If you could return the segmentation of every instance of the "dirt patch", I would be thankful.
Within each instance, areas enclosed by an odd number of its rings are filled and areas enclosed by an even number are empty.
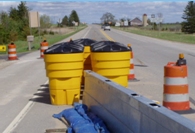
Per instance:
[[[60,28],[50,28],[45,30],[48,32],[50,32],[51,31],[55,33],[62,34],[68,34],[76,30],[77,27],[62,27]]]

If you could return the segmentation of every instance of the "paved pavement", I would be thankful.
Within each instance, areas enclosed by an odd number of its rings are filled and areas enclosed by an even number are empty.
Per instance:
[[[0,92],[0,119],[3,121],[0,121],[0,132],[5,133],[34,133],[45,132],[46,129],[53,128],[65,128],[66,126],[64,123],[52,117],[53,114],[58,113],[67,108],[73,107],[68,105],[58,106],[52,105],[49,98],[48,83],[48,78],[46,77],[43,59],[39,59],[40,55],[40,51],[36,51],[30,53],[18,54],[19,60],[14,61],[10,61],[6,60],[6,56],[0,56],[0,85],[1,83]],[[117,41],[126,44],[131,43],[134,51],[135,52],[134,56],[135,70],[136,78],[140,81],[133,82],[129,82],[129,89],[130,89],[148,98],[162,102],[163,70],[163,66],[168,62],[177,59],[178,52],[184,52],[180,49],[174,49],[175,44],[167,48],[163,46],[165,44],[170,45],[170,43],[158,40],[154,41],[153,39],[144,37],[140,40],[141,37],[133,34],[128,34],[123,32],[119,32],[113,29],[110,31],[106,31],[106,34],[113,38]],[[100,27],[96,26],[97,27],[89,27],[82,31],[74,35],[70,38],[74,39],[85,38],[89,38],[97,40],[108,40],[100,33]],[[179,112],[184,116],[190,119],[195,119],[194,102],[195,95],[193,87],[191,90],[191,96],[190,98],[192,110],[184,112]],[[187,57],[192,61],[195,59],[190,55],[195,55],[192,46],[181,45],[177,45],[181,47],[185,46]],[[190,66],[190,83],[192,87],[194,84],[194,76],[192,68],[194,68],[194,64],[189,62]],[[62,41],[68,41],[69,37],[68,39]]]

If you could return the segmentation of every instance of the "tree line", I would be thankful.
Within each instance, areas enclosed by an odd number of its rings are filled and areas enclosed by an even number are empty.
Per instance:
[[[183,16],[181,17],[185,20],[181,23],[182,27],[182,32],[191,34],[194,33],[195,33],[195,2],[193,1],[189,1],[187,5],[184,10]]]
[[[195,2],[193,1],[189,1],[183,12],[182,19],[184,19],[183,23],[182,21],[181,24],[181,31],[188,34],[192,34],[195,33]],[[101,18],[100,19],[102,24],[109,23],[114,26],[117,20],[116,20],[114,15],[108,12],[104,14],[103,14]],[[119,20],[122,22],[125,20],[131,21],[130,20],[128,17],[127,19],[123,18]],[[148,24],[151,24],[150,20],[148,18]]]
[[[28,12],[32,10],[28,6],[27,8],[26,2],[22,2],[22,0],[17,7],[10,7],[9,11],[7,12],[4,11],[0,12],[0,44],[6,44],[12,41],[21,40],[26,40],[27,36],[30,35],[29,19]],[[73,21],[80,23],[80,21],[76,11],[74,10],[73,9],[71,13],[69,16],[69,18],[66,14],[60,23],[59,21],[57,24],[57,26],[72,26],[74,25]],[[45,15],[40,16],[40,29],[50,28],[52,26],[51,17],[48,16],[44,14]],[[39,35],[39,31],[38,28],[31,28],[32,32],[34,36],[38,36]],[[41,34],[44,34],[43,30],[41,30]]]

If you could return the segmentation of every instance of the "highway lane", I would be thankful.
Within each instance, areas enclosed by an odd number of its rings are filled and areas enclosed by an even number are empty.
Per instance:
[[[164,66],[169,62],[176,62],[180,53],[184,53],[185,57],[187,61],[188,69],[188,81],[189,87],[190,103],[191,109],[188,111],[179,112],[179,113],[188,118],[194,121],[195,121],[194,111],[195,107],[195,92],[194,88],[195,84],[194,79],[195,75],[194,71],[195,65],[195,46],[193,45],[168,41],[137,35],[117,30],[113,29],[110,30],[112,31],[105,31],[106,34],[115,41],[120,42],[124,44],[131,44],[134,54],[135,73],[136,77],[139,81],[130,81],[129,84],[129,89],[133,90],[139,94],[144,96],[150,99],[159,101],[161,105],[162,104],[163,98],[163,94],[164,72]]]
[[[67,108],[72,106],[55,106],[51,105],[49,97],[49,93],[47,85],[48,78],[46,76],[43,59],[39,59],[40,55],[40,51],[38,49],[37,51],[26,54],[22,56],[19,56],[19,60],[12,61],[8,61],[3,58],[1,59],[0,70],[0,85],[1,83],[0,92],[1,90],[0,97],[0,120],[1,118],[0,125],[0,132],[4,133],[8,133],[12,132],[17,133],[25,133],[28,131],[29,133],[42,132],[49,128],[61,128],[66,126],[61,122],[51,117],[54,113],[58,113]],[[88,28],[71,37],[75,38],[82,38],[90,30]],[[68,42],[69,39],[63,40]]]
[[[42,59],[38,59],[40,55],[39,51],[35,51],[24,56],[20,57],[20,59],[15,61],[6,61],[2,64],[6,64],[2,69],[0,64],[0,72],[1,76],[0,81],[1,85],[0,90],[0,117],[2,121],[0,121],[0,132],[7,131],[11,131],[14,133],[26,133],[27,131],[30,133],[39,132],[43,132],[49,128],[61,128],[66,126],[61,122],[53,118],[52,119],[52,114],[61,112],[64,109],[72,106],[57,106],[51,105],[49,98],[49,94],[47,86],[47,78],[45,75],[44,63]],[[194,107],[193,103],[193,99],[195,99],[195,93],[193,87],[195,83],[193,82],[194,76],[193,70],[194,66],[194,55],[195,55],[193,46],[189,45],[160,40],[141,36],[123,32],[117,30],[111,29],[111,31],[103,31],[100,26],[94,25],[89,25],[89,27],[83,30],[67,39],[62,41],[68,41],[71,37],[73,40],[83,38],[87,38],[94,39],[98,41],[104,40],[108,40],[108,36],[114,40],[126,44],[132,44],[134,55],[135,70],[136,78],[140,81],[134,82],[129,82],[129,89],[133,90],[139,94],[154,100],[162,101],[163,83],[163,67],[170,61],[176,61],[180,52],[184,53],[187,60],[188,65],[189,69],[189,77],[188,79],[190,87],[190,94],[192,107]],[[21,117],[17,118],[21,112],[22,112]],[[186,115],[186,117],[191,117],[193,116]],[[9,125],[14,123],[15,121],[15,125]],[[194,113],[192,110],[190,113]],[[104,32],[105,34],[101,33]]]
[[[164,71],[164,66],[169,62],[176,62],[180,53],[184,53],[185,57],[187,61],[188,69],[188,81],[189,87],[190,105],[191,109],[189,111],[185,111],[177,112],[182,115],[194,121],[195,121],[195,115],[194,117],[195,109],[195,91],[193,88],[195,85],[194,79],[195,75],[194,71],[195,65],[195,46],[193,45],[187,44],[168,41],[138,35],[117,30],[112,28],[111,31],[103,31],[99,25],[93,25],[90,30],[88,38],[99,40],[97,41],[106,40],[110,40],[120,42],[124,44],[131,44],[134,54],[135,74],[137,81],[130,81],[128,88],[134,91],[139,94],[144,96],[150,99],[158,101],[162,104],[163,98]]]

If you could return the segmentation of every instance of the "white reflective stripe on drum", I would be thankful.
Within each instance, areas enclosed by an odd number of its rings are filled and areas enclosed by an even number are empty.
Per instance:
[[[131,58],[130,63],[133,64],[133,59],[132,60]]]
[[[134,74],[134,69],[130,69],[129,72],[129,74]]]
[[[189,94],[164,94],[163,96],[163,100],[166,102],[182,102],[189,101]]]
[[[42,53],[41,51],[41,55],[44,55],[43,51]]]
[[[41,49],[43,50],[48,49],[48,46],[42,46]]]
[[[16,54],[9,54],[8,57],[16,57]]]
[[[133,64],[133,59],[130,59],[130,64]]]
[[[187,77],[183,78],[179,77],[180,78],[172,78],[164,77],[164,84],[169,85],[181,85],[188,84]]]
[[[8,49],[9,52],[13,52],[16,51],[16,48],[11,48],[13,49]]]

